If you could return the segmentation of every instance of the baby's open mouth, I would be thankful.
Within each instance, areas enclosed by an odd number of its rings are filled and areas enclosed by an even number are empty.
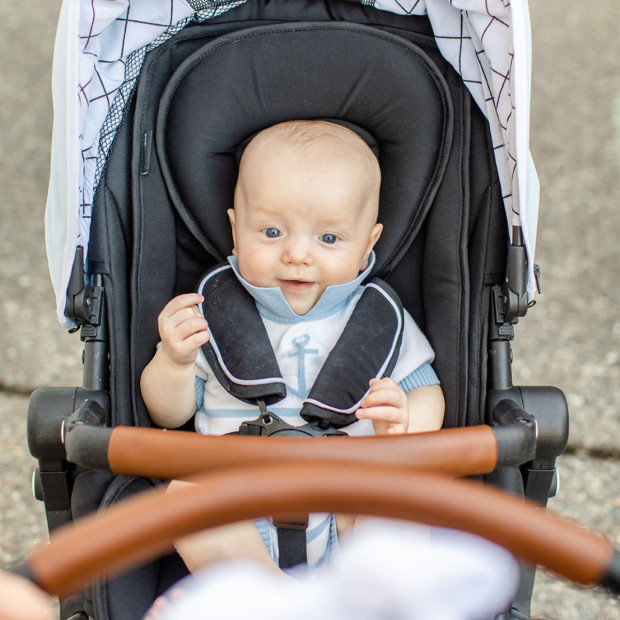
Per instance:
[[[291,279],[292,280],[280,280],[280,286],[288,290],[297,290],[295,289],[301,290],[309,287],[314,283],[310,281],[299,280],[295,280]]]

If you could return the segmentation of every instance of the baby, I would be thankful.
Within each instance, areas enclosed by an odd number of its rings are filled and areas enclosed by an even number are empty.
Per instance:
[[[381,175],[377,159],[366,143],[354,132],[337,124],[321,121],[289,121],[269,128],[254,136],[242,156],[233,207],[228,212],[235,247],[229,260],[239,280],[254,298],[287,385],[287,397],[269,409],[293,425],[304,424],[297,412],[363,292],[363,282],[375,263],[373,249],[383,230],[377,221]],[[208,325],[197,306],[204,300],[200,294],[184,294],[169,301],[157,320],[162,343],[141,376],[141,391],[153,422],[167,428],[179,427],[196,414],[197,431],[215,435],[238,430],[240,422],[257,417],[257,408],[235,399],[219,385],[200,348],[209,341]],[[345,429],[350,434],[400,434],[440,429],[444,413],[443,394],[431,365],[434,352],[407,312],[400,355],[390,377],[369,378],[369,389],[354,417],[356,421]],[[265,519],[218,528],[176,543],[180,553],[191,572],[212,561],[247,556],[277,569],[273,526]],[[312,514],[309,526],[308,565],[321,565],[337,554],[337,535],[353,523],[353,517]]]

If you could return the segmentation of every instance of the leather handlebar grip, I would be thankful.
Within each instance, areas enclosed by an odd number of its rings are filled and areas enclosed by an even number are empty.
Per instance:
[[[34,581],[49,593],[64,596],[78,590],[94,579],[106,576],[158,555],[169,549],[176,538],[210,527],[267,515],[287,514],[293,509],[298,512],[346,512],[405,519],[472,532],[499,544],[527,562],[537,563],[570,580],[583,585],[594,585],[604,582],[614,558],[614,548],[603,539],[570,523],[547,516],[536,506],[499,490],[470,481],[455,480],[432,473],[385,466],[362,467],[357,463],[341,463],[335,471],[334,464],[308,461],[303,463],[270,464],[227,470],[214,475],[204,475],[193,484],[166,494],[160,490],[145,493],[111,507],[106,513],[89,517],[52,535],[50,543],[34,550],[28,560],[27,570]]]

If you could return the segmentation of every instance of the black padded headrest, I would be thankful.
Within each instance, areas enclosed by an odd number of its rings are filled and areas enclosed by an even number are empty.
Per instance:
[[[376,249],[376,274],[386,274],[407,249],[421,225],[443,175],[451,138],[452,116],[447,87],[442,76],[420,48],[402,38],[371,27],[341,22],[321,23],[288,23],[252,28],[224,36],[204,46],[188,58],[173,75],[162,97],[157,122],[157,149],[166,183],[173,201],[186,225],[216,260],[225,259],[233,247],[226,209],[232,207],[239,146],[257,131],[282,121],[298,119],[340,119],[367,132],[366,141],[376,141],[382,172],[379,220],[385,227]]]

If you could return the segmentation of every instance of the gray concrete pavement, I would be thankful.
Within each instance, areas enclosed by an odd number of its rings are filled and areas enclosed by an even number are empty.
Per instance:
[[[543,270],[543,296],[518,328],[514,350],[516,383],[559,386],[567,395],[571,416],[569,453],[557,461],[562,481],[559,495],[548,503],[551,510],[607,535],[618,546],[620,542],[620,293],[617,285],[620,272],[620,181],[620,66],[617,61],[620,50],[620,4],[610,0],[589,11],[580,5],[559,1],[531,3],[534,57],[531,136],[532,150],[541,181],[541,213],[536,257]],[[587,593],[544,574],[538,575],[532,611],[545,618],[620,618],[620,604],[597,593]]]
[[[532,2],[534,58],[531,135],[533,154],[541,180],[541,211],[536,260],[541,264],[544,294],[539,297],[538,304],[518,327],[515,354],[517,374],[524,383],[556,385],[566,391],[571,409],[571,442],[578,445],[620,447],[620,416],[618,412],[620,380],[620,290],[617,285],[620,268],[619,218],[620,186],[618,179],[620,160],[618,119],[620,100],[620,69],[617,60],[620,49],[620,5],[613,0],[597,4],[597,10],[588,13],[574,3]]]
[[[0,108],[0,196],[0,288],[2,295],[0,306],[0,369],[0,385],[4,390],[26,392],[39,385],[71,385],[81,377],[80,367],[79,338],[69,337],[56,321],[55,304],[47,267],[43,230],[43,217],[48,178],[52,112],[50,76],[54,34],[60,5],[59,0],[42,3],[29,0],[16,7],[6,2],[0,3],[0,49],[3,104]]]
[[[620,261],[620,64],[620,4],[615,0],[601,0],[589,15],[582,3],[549,0],[531,3],[534,44],[534,70],[532,123],[532,149],[543,187],[537,258],[542,267],[544,295],[518,327],[515,348],[515,379],[521,384],[556,385],[566,392],[571,410],[570,452],[559,460],[562,484],[559,496],[550,502],[551,509],[606,534],[620,547],[620,290],[617,285]],[[46,266],[42,221],[46,190],[51,129],[50,70],[53,37],[60,1],[1,3],[0,8],[0,55],[4,105],[0,107],[0,292],[0,482],[0,562],[4,567],[46,536],[42,508],[30,495],[30,476],[33,465],[25,444],[25,416],[29,391],[40,385],[78,385],[81,376],[79,338],[71,337],[56,323],[53,297]],[[581,591],[548,576],[539,576],[532,612],[543,618],[620,618],[620,605],[601,593]]]

